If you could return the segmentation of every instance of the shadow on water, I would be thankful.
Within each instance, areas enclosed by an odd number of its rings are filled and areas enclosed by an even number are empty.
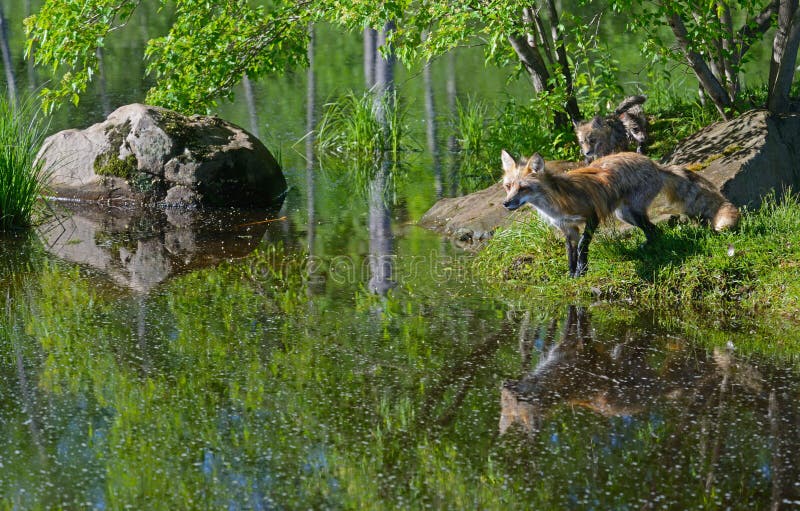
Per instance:
[[[216,265],[222,261],[244,257],[253,251],[262,240],[282,236],[275,226],[288,220],[278,218],[278,210],[245,210],[223,209],[190,210],[166,208],[134,209],[85,204],[64,203],[57,206],[56,215],[37,229],[48,252],[63,260],[88,266],[107,276],[119,285],[140,292],[146,292],[170,278],[197,269]]]
[[[639,461],[626,467],[631,477],[642,479],[641,492],[637,497],[643,508],[659,507],[664,495],[674,494],[676,482],[689,493],[700,485],[712,502],[740,505],[729,494],[714,494],[722,488],[736,486],[737,473],[748,474],[754,495],[760,490],[769,497],[771,509],[795,508],[800,502],[800,409],[797,373],[736,355],[732,346],[708,351],[645,326],[649,318],[642,318],[611,336],[594,329],[589,310],[570,306],[559,335],[555,318],[531,330],[526,316],[521,325],[520,348],[523,364],[530,367],[519,378],[503,382],[501,390],[500,434],[517,433],[520,442],[531,442],[543,452],[555,448],[570,450],[570,439],[560,439],[552,426],[572,415],[595,418],[570,424],[601,456],[619,448],[640,450],[640,456],[628,456]],[[585,422],[608,425],[608,439]],[[651,480],[653,468],[658,467],[671,476]],[[636,436],[645,430],[650,438],[643,442]],[[529,361],[538,350],[538,360],[532,368]],[[604,463],[614,464],[613,454]]]

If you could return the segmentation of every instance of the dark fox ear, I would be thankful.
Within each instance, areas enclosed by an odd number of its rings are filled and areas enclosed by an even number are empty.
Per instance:
[[[529,158],[527,165],[533,173],[537,173],[543,171],[545,167],[545,162],[541,155],[538,152]]]
[[[592,120],[592,128],[594,129],[598,129],[602,127],[602,118],[599,116],[595,116]]]
[[[572,123],[575,130],[578,130],[581,124],[581,122],[574,119],[572,119]]]
[[[501,158],[504,172],[508,172],[513,171],[516,167],[516,161],[504,148],[501,152]]]

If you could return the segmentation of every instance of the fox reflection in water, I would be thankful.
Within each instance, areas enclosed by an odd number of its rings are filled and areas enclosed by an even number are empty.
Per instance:
[[[504,381],[501,390],[501,412],[499,427],[501,435],[516,428],[533,440],[548,426],[547,419],[567,409],[589,409],[599,417],[634,416],[643,421],[667,421],[670,433],[662,445],[659,466],[678,465],[698,454],[703,461],[702,484],[708,492],[717,480],[731,475],[721,472],[722,458],[736,458],[736,446],[742,442],[759,447],[769,462],[741,461],[738,470],[764,472],[771,488],[772,509],[795,508],[800,504],[800,410],[800,384],[796,371],[790,367],[779,367],[769,360],[759,364],[735,356],[732,348],[719,348],[710,352],[695,345],[629,326],[622,334],[609,339],[595,333],[591,326],[589,313],[583,308],[569,307],[560,339],[556,340],[557,321],[552,321],[530,340],[527,312],[521,326],[520,347],[524,366],[530,366],[530,355],[535,343],[541,351],[537,364],[519,379]],[[739,420],[748,416],[748,425]]]
[[[499,427],[502,434],[515,423],[531,434],[537,432],[548,412],[561,404],[584,407],[606,417],[633,415],[662,400],[682,402],[690,407],[699,404],[732,378],[748,390],[757,394],[762,392],[762,379],[756,369],[736,363],[729,349],[716,349],[712,357],[692,356],[674,356],[667,365],[656,370],[648,361],[648,356],[653,354],[654,336],[627,333],[619,342],[611,343],[595,339],[592,331],[588,311],[579,307],[569,307],[561,339],[554,344],[556,324],[553,320],[545,332],[543,349],[536,367],[519,379],[504,382],[501,391],[501,415]],[[521,347],[523,358],[529,358],[530,343],[522,334]]]

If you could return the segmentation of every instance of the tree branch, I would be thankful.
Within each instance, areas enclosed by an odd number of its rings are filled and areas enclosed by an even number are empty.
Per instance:
[[[559,19],[554,0],[548,0],[547,2],[554,45],[561,72],[565,80],[567,99],[566,109],[571,121],[576,122],[581,120],[580,110],[574,94],[573,82],[566,53],[565,43],[558,29],[559,24]]]
[[[772,0],[755,18],[752,22],[745,22],[738,32],[735,42],[739,49],[736,63],[740,62],[743,56],[749,49],[752,44],[757,38],[765,33],[772,25],[772,19],[778,11],[779,7],[779,0]]]
[[[733,105],[730,97],[725,89],[714,75],[701,55],[692,48],[684,22],[676,12],[669,16],[668,22],[684,55],[704,89],[711,99],[724,119],[729,119],[730,115],[728,109]]]
[[[517,35],[509,35],[508,39],[512,47],[531,78],[535,89],[537,93],[545,92],[550,76],[547,67],[541,55],[537,49],[530,46],[525,37]]]

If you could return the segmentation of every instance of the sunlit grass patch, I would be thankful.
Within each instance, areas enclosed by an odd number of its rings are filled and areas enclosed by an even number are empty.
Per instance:
[[[787,195],[781,202],[769,197],[757,211],[744,211],[739,229],[731,232],[715,233],[706,227],[692,223],[661,224],[661,237],[644,246],[644,237],[637,229],[623,232],[607,230],[598,235],[590,247],[589,272],[581,279],[568,278],[564,242],[554,231],[537,220],[529,224],[518,224],[499,232],[477,259],[477,268],[488,279],[507,289],[511,286],[519,292],[535,292],[567,300],[590,299],[632,300],[643,305],[681,304],[701,308],[734,306],[756,311],[766,306],[797,315],[800,266],[800,236],[796,228],[800,223],[800,203],[796,196]]]

